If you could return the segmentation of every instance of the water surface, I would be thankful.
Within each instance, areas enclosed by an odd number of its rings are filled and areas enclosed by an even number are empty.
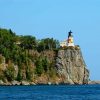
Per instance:
[[[100,85],[50,85],[52,86],[46,85],[38,85],[34,86],[0,86],[0,100],[100,100]]]

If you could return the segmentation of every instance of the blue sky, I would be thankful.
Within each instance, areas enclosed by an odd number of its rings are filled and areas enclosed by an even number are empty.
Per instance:
[[[69,30],[72,30],[74,37],[75,44],[79,44],[82,50],[83,55],[88,68],[90,71],[90,79],[95,80],[100,80],[100,64],[99,60],[100,52],[100,8],[100,0],[0,0],[0,27],[9,29],[10,28],[19,35],[31,35],[35,36],[39,39],[47,37],[52,37],[61,41],[62,40],[67,38],[67,34]]]

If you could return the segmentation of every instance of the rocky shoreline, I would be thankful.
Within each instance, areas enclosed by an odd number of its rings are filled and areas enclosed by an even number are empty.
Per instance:
[[[1,79],[0,82],[0,86],[19,86],[24,85],[22,86],[28,85],[26,86],[31,85],[91,85],[100,84],[100,81],[89,81],[88,84],[74,84],[60,83],[50,83],[52,82],[44,83],[37,83],[25,81],[20,81],[22,82],[17,81],[13,80],[15,81],[4,83]]]
[[[93,84],[100,84],[100,81],[90,81],[87,83],[92,85]]]
[[[1,79],[0,81],[0,85],[8,85],[6,86],[14,85],[37,85],[33,82],[24,81],[18,82],[20,81],[15,81],[4,83]]]
[[[23,81],[20,82],[15,80],[13,81],[4,83],[1,79],[0,81],[0,85],[2,86],[2,85],[6,86],[10,86],[21,85],[59,85],[59,83],[54,83],[50,82],[44,83],[37,83],[39,82],[35,83],[36,82]],[[60,84],[61,84],[61,83],[60,82]]]

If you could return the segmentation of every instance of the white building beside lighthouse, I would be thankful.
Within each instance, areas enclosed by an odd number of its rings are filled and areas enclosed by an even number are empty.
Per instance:
[[[73,36],[71,31],[69,32],[68,33],[68,39],[61,42],[60,43],[60,47],[61,47],[74,46],[75,46],[74,43],[74,41]]]
[[[66,47],[67,45],[67,41],[65,40],[60,42],[60,47]]]

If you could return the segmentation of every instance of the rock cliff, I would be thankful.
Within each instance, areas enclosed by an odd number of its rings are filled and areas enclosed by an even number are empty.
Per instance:
[[[80,47],[76,46],[74,47],[67,47],[67,48],[63,50],[59,50],[57,55],[56,62],[56,66],[57,72],[59,76],[62,80],[63,83],[72,84],[88,84],[89,78],[89,72],[83,58],[82,53]]]
[[[0,58],[0,85],[21,85],[38,84],[49,84],[47,83],[54,84],[58,84],[62,83],[69,84],[88,84],[89,82],[89,72],[85,63],[82,55],[81,50],[78,46],[74,46],[76,47],[68,47],[63,49],[57,50],[52,51],[54,50],[45,51],[34,55],[38,55],[42,58],[45,57],[47,60],[49,64],[46,67],[50,69],[46,72],[43,71],[41,75],[39,77],[35,72],[31,73],[29,74],[34,76],[32,76],[32,80],[29,81],[25,79],[20,80],[20,81],[16,79],[18,76],[19,67],[18,66],[13,64],[14,63],[7,63],[6,65],[5,59],[6,58],[1,55]],[[24,76],[22,77],[26,76],[25,71],[23,73],[23,69],[22,69],[20,74]],[[34,67],[35,65],[32,64],[30,65]],[[31,70],[36,70],[31,68]],[[11,77],[13,78],[11,81]],[[35,60],[36,56],[34,58]],[[45,65],[44,68],[46,65],[45,63]],[[35,53],[34,51],[33,53]]]

